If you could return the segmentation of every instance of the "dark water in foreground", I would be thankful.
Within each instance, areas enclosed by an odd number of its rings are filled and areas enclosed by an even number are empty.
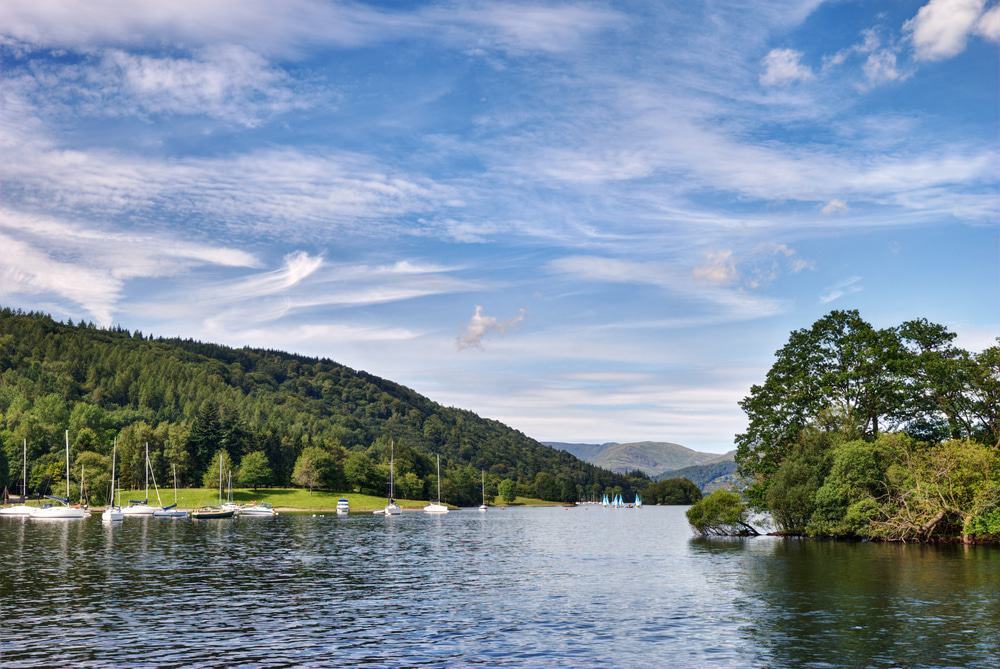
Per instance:
[[[741,541],[692,540],[680,507],[613,510],[593,508],[464,511],[437,518],[408,513],[396,518],[287,516],[229,521],[126,520],[122,527],[103,527],[99,519],[61,523],[0,519],[0,663],[4,666],[533,666],[686,667],[713,666],[919,667],[924,666],[997,667],[1000,650],[1000,550],[991,548],[931,547],[817,542],[763,538]]]

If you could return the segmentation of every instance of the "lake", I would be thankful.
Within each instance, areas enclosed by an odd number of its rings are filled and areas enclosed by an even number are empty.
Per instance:
[[[778,539],[706,540],[693,538],[680,507],[615,510],[589,506],[572,509],[550,508],[454,512],[436,517],[411,512],[399,517],[288,515],[220,521],[129,519],[117,527],[102,526],[100,518],[60,523],[0,518],[0,664],[7,666],[384,666],[651,667],[656,666],[995,667],[1000,646],[1000,549],[983,547],[892,545]]]

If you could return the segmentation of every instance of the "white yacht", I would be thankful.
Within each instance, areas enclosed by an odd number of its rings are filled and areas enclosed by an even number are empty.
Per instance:
[[[482,503],[478,509],[480,512],[484,512],[488,511],[488,507],[486,503],[485,496],[485,470],[482,470]]]
[[[337,503],[336,510],[337,515],[348,515],[350,512],[349,500],[346,498],[340,498]]]
[[[149,464],[148,441],[145,446],[145,499],[141,500],[129,500],[129,505],[121,510],[125,516],[152,516],[157,509],[156,507],[149,505]]]
[[[70,489],[70,467],[69,452],[68,429],[65,433],[66,453],[66,498],[50,496],[46,498],[60,503],[57,505],[46,505],[32,509],[31,519],[53,519],[64,520],[85,518],[90,514],[82,505],[69,505]]]
[[[390,467],[389,496],[386,505],[382,511],[382,515],[389,516],[400,515],[402,511],[401,507],[395,502],[394,495],[394,441],[391,440],[390,445],[391,450],[390,455]]]
[[[267,502],[261,502],[241,507],[239,511],[239,516],[273,516],[277,515],[271,504]]]
[[[26,491],[26,438],[23,442],[22,488],[21,503],[0,508],[0,515],[7,516],[31,516],[33,508],[25,504],[27,500]]]
[[[124,519],[124,515],[123,511],[119,505],[115,504],[115,490],[116,454],[116,440],[113,446],[113,453],[110,488],[108,502],[108,506],[102,514],[102,522],[109,523],[120,522]]]
[[[449,510],[447,505],[441,504],[441,490],[440,467],[440,456],[438,453],[437,458],[437,501],[424,507],[423,512],[431,514],[443,514],[448,513]]]

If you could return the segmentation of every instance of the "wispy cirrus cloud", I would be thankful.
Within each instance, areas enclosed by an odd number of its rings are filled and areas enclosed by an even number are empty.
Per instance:
[[[820,296],[819,301],[824,304],[831,303],[838,300],[843,297],[863,291],[862,281],[862,277],[858,276],[853,276],[836,283],[827,288],[826,292]]]

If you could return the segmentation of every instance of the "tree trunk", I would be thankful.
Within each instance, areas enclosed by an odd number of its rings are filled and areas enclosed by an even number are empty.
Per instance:
[[[930,536],[936,526],[946,515],[946,510],[942,509],[930,520],[920,528],[919,533],[925,540]]]

